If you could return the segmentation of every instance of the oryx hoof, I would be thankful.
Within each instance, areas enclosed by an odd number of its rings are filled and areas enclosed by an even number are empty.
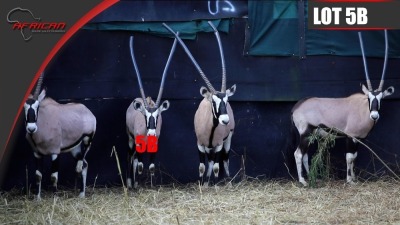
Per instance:
[[[80,192],[79,197],[80,198],[85,198],[85,192]]]
[[[219,173],[219,163],[215,163],[213,166],[213,170],[215,178],[217,178]]]
[[[139,175],[142,174],[143,170],[143,164],[144,163],[140,162],[138,164],[138,173]]]
[[[304,187],[308,187],[308,183],[303,179],[305,178],[299,180],[299,181]]]
[[[347,180],[346,184],[351,185],[356,185],[357,183],[352,180]]]
[[[127,184],[127,188],[130,189],[132,188],[132,182],[131,178],[127,178],[126,182]]]
[[[34,200],[37,201],[41,201],[41,196],[39,195],[35,195]]]

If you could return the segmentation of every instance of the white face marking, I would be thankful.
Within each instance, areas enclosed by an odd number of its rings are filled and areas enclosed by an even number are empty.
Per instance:
[[[33,104],[27,104],[25,101],[24,106],[25,116],[25,120],[28,121],[28,115],[29,109],[33,109],[34,111],[35,121],[37,118],[37,112],[39,105],[39,101],[36,100]],[[37,126],[36,122],[27,122],[26,125],[26,129],[28,133],[35,133],[37,130]]]
[[[371,119],[375,121],[379,119],[379,115],[378,111],[371,111],[370,116]]]
[[[26,102],[24,105],[25,117],[27,120],[27,116],[28,110],[30,107]]]
[[[378,111],[380,108],[381,99],[383,98],[383,94],[381,91],[377,96],[376,94],[376,98],[378,102]]]
[[[157,122],[159,111],[159,109],[156,110],[152,113],[148,112],[148,110],[145,110],[146,125],[147,129],[150,125],[149,126],[150,120],[150,118],[154,118],[154,124],[156,128],[157,126]],[[147,133],[148,137],[149,135],[152,136],[156,136],[156,129],[148,129]]]
[[[219,107],[221,103],[221,99],[214,95],[212,95],[212,98],[215,103],[216,109],[216,113],[218,113]]]
[[[383,94],[381,91],[379,94],[375,95],[370,92],[368,93],[369,103],[370,104],[369,107],[371,112],[370,113],[370,118],[375,121],[377,121],[379,118],[379,114],[378,110],[380,109],[380,104],[382,97],[383,99]],[[374,109],[372,109],[372,107],[373,101],[376,99],[378,105],[376,110]]]
[[[224,103],[226,104],[228,100],[228,96],[226,94],[225,97],[223,99]]]
[[[36,123],[27,123],[26,128],[27,132],[30,133],[35,133],[37,131],[37,127]]]
[[[151,112],[150,114],[146,109],[145,112],[146,124],[146,128],[148,126],[150,117],[151,116]]]
[[[371,110],[373,99],[374,101],[375,96],[370,92],[368,92],[369,103],[370,105],[369,106],[370,110]]]
[[[220,124],[225,125],[227,125],[229,122],[229,118],[228,114],[223,114],[225,115],[220,115],[218,119]]]

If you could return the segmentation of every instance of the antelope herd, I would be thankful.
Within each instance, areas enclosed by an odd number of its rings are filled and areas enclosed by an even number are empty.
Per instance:
[[[204,186],[208,186],[212,172],[216,180],[220,172],[221,161],[226,175],[229,178],[229,154],[231,147],[231,141],[235,126],[235,121],[233,111],[229,103],[228,98],[234,95],[236,90],[236,84],[227,89],[226,69],[223,48],[218,31],[212,22],[208,22],[214,32],[218,45],[221,61],[222,75],[221,90],[217,91],[211,83],[178,33],[163,22],[163,26],[174,36],[174,41],[162,75],[159,91],[155,102],[145,94],[138,66],[134,56],[133,37],[129,39],[130,53],[139,87],[140,97],[134,99],[126,111],[126,130],[128,137],[128,164],[126,181],[128,188],[137,187],[138,181],[136,175],[143,174],[143,156],[146,151],[150,157],[149,171],[152,178],[155,171],[154,159],[158,148],[157,142],[160,136],[162,123],[161,113],[171,106],[168,100],[161,101],[168,69],[178,41],[207,86],[200,88],[200,93],[203,97],[194,116],[194,129],[197,140],[197,145],[199,157],[199,173],[200,181]],[[374,126],[380,117],[379,112],[382,99],[394,93],[394,87],[383,89],[388,53],[388,38],[385,30],[385,57],[381,81],[377,89],[373,90],[368,73],[361,32],[359,38],[363,61],[367,86],[362,85],[362,93],[357,93],[344,98],[309,98],[301,100],[295,104],[291,112],[292,125],[300,141],[297,147],[293,149],[299,182],[307,187],[302,168],[309,174],[309,165],[307,149],[308,145],[307,137],[315,130],[322,136],[327,135],[326,128],[334,128],[344,132],[349,147],[346,154],[347,170],[347,182],[352,183],[356,180],[354,173],[354,161],[357,156],[357,147],[355,138],[365,138]],[[79,197],[84,197],[88,167],[85,157],[89,150],[96,131],[96,119],[92,112],[82,104],[73,103],[61,104],[46,96],[46,88],[42,89],[42,85],[44,77],[43,72],[38,81],[33,95],[29,96],[24,105],[25,113],[26,137],[33,150],[34,155],[37,160],[37,167],[35,172],[37,188],[37,199],[41,198],[41,190],[42,170],[40,161],[43,156],[50,155],[52,160],[51,177],[53,189],[57,189],[59,163],[59,153],[71,152],[76,160],[75,170],[80,180],[80,190]],[[207,169],[206,178],[202,177]]]

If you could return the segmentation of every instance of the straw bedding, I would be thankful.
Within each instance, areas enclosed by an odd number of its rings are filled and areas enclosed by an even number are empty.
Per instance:
[[[301,187],[295,182],[284,180],[277,181],[250,179],[238,183],[201,188],[198,184],[158,186],[154,188],[143,188],[125,193],[123,187],[88,187],[86,199],[79,199],[73,190],[61,190],[55,198],[50,192],[45,192],[41,201],[35,201],[32,196],[27,196],[18,190],[2,193],[0,199],[0,224],[389,224],[400,223],[400,182],[391,178],[381,178],[377,181],[371,181],[359,182],[354,185],[347,185],[341,180],[329,182],[318,188],[307,188]]]

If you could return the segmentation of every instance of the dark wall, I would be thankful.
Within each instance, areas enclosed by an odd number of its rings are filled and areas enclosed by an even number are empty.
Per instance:
[[[361,57],[315,56],[300,59],[296,57],[255,57],[247,56],[244,50],[246,19],[235,19],[229,34],[221,34],[226,59],[228,87],[237,83],[237,92],[230,99],[237,124],[233,138],[230,170],[233,176],[240,170],[242,155],[246,160],[246,174],[254,177],[259,176],[270,178],[288,177],[282,154],[290,137],[290,110],[297,100],[308,96],[331,97],[342,97],[361,91],[360,83],[365,83]],[[49,96],[63,103],[72,101],[84,103],[97,117],[98,125],[92,148],[88,154],[89,170],[88,185],[121,184],[114,156],[110,157],[112,146],[116,147],[125,175],[128,138],[125,132],[125,112],[131,101],[140,94],[129,53],[128,41],[131,34],[135,36],[135,53],[144,84],[146,94],[155,97],[158,92],[160,78],[173,40],[146,34],[120,31],[98,31],[80,30],[53,60],[45,72],[44,84],[48,89]],[[163,113],[163,125],[156,162],[156,183],[180,182],[184,183],[198,181],[198,156],[193,124],[193,117],[201,98],[199,90],[204,84],[191,62],[178,45],[169,70],[163,97],[171,102],[171,108]],[[399,90],[383,102],[381,119],[368,137],[367,142],[393,169],[398,170],[396,165],[400,142],[397,136],[400,132],[400,120],[396,119],[400,112]],[[29,181],[33,186],[34,158],[31,150],[24,136],[25,134],[22,115],[19,124],[13,135],[13,141],[7,150],[9,157],[9,166],[3,188],[25,187],[27,169],[29,174]],[[212,33],[201,33],[195,41],[185,41],[202,68],[216,88],[220,87],[221,69],[217,43]],[[360,175],[369,176],[364,170],[382,173],[386,171],[371,155],[366,149],[361,148],[357,164]],[[72,185],[74,181],[73,173],[74,167],[72,156],[64,154],[61,161],[60,185]],[[399,87],[400,59],[389,59],[385,86]],[[368,58],[370,75],[374,86],[378,86],[383,63],[382,58]],[[339,140],[332,156],[341,178],[341,172],[345,167],[344,144]],[[50,182],[50,167],[46,168],[44,181]],[[50,158],[45,161],[49,166]]]

